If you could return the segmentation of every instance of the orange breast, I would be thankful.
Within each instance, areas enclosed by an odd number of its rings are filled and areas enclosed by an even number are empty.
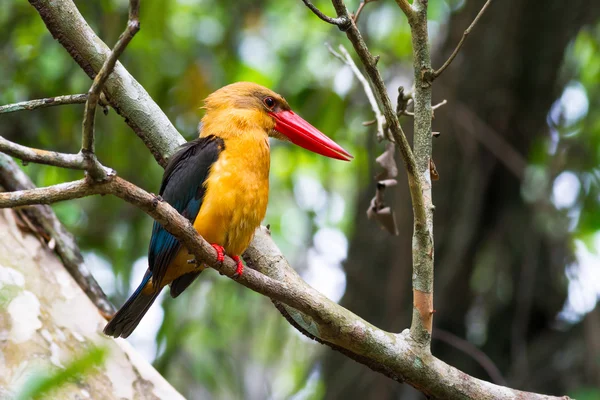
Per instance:
[[[194,222],[194,227],[209,243],[222,245],[228,255],[241,255],[248,246],[253,237],[255,229],[259,226],[266,213],[269,191],[269,176],[270,160],[268,139],[262,131],[255,134],[247,133],[234,139],[225,140],[225,148],[211,169],[206,182],[206,192],[199,213]],[[199,267],[186,261],[193,258],[184,247],[170,264],[163,282],[167,284],[178,277]]]
[[[267,205],[269,189],[269,183],[268,179],[270,162],[268,140],[235,140],[225,141],[225,149],[219,157],[218,161],[214,164],[207,180],[207,190],[199,213],[194,223],[196,229],[208,242],[222,245],[227,253],[231,255],[240,255],[248,246],[256,229],[265,216]]]

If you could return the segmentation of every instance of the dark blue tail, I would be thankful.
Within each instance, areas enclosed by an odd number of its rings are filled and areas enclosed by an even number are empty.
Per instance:
[[[137,326],[157,297],[160,291],[147,295],[143,294],[142,290],[149,281],[152,275],[151,271],[147,271],[141,283],[134,293],[129,298],[126,302],[117,312],[108,324],[104,327],[104,333],[109,336],[127,338]]]

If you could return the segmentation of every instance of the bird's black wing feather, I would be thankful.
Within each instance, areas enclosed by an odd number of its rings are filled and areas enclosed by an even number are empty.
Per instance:
[[[159,194],[168,203],[192,223],[198,214],[205,194],[205,183],[211,167],[217,160],[224,147],[223,139],[211,135],[206,137],[195,139],[183,145],[169,162],[165,170]],[[154,283],[160,283],[165,275],[167,268],[181,247],[177,239],[164,229],[158,222],[154,222],[151,241],[149,247],[149,269]],[[163,285],[154,285],[155,289]]]

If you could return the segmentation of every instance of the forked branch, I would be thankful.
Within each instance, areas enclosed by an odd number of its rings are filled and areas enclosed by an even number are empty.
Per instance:
[[[353,20],[346,33],[367,72],[393,138],[401,153],[407,174],[414,215],[413,246],[413,320],[411,327],[411,336],[425,349],[429,350],[431,337],[433,314],[433,251],[431,181],[429,171],[431,152],[431,87],[423,83],[424,72],[431,70],[427,34],[427,2],[415,0],[406,12],[410,23],[413,40],[413,52],[415,56],[415,121],[414,152],[410,146],[400,125],[397,113],[393,108],[385,85],[377,67],[377,58],[373,57]],[[342,0],[331,0],[339,18],[349,18],[348,10]],[[401,8],[407,5],[406,1],[400,1]]]
[[[85,159],[81,153],[75,154],[69,154],[32,148],[12,142],[0,136],[0,152],[16,157],[22,160],[24,163],[29,162],[78,170],[84,170],[88,167]]]
[[[92,177],[97,180],[105,179],[106,175],[97,160],[95,154],[94,135],[94,124],[96,108],[103,88],[109,76],[114,69],[118,59],[134,36],[139,30],[140,25],[139,20],[139,0],[130,0],[129,17],[126,29],[121,35],[112,51],[105,61],[99,72],[96,76],[89,91],[84,111],[82,133],[82,144],[81,151],[88,164],[87,170]]]
[[[302,0],[307,7],[318,17],[322,20],[330,24],[335,25],[342,31],[346,31],[351,24],[349,16],[343,16],[335,18],[327,16],[322,12],[313,4],[312,4],[310,0]]]
[[[374,121],[377,126],[377,138],[379,142],[386,138],[391,141],[392,138],[387,135],[387,130],[385,126],[385,118],[381,112],[373,91],[369,83],[356,64],[344,46],[340,44],[338,48],[340,52],[335,51],[327,42],[326,45],[328,49],[334,56],[340,60],[350,68],[361,84],[368,100],[375,117]]]
[[[374,57],[370,52],[360,32],[352,20],[351,25],[345,32],[360,59],[373,86],[373,90],[380,105],[388,127],[396,144],[399,148],[408,177],[409,185],[415,216],[415,220],[419,221],[419,224],[425,226],[426,222],[426,216],[423,198],[421,181],[418,175],[414,155],[406,138],[387,92],[385,84],[377,67],[378,58]],[[348,11],[343,0],[331,0],[336,10],[338,17],[350,19]]]
[[[396,0],[396,2],[401,9],[409,20],[413,17],[414,13],[414,11],[408,1],[409,0]]]

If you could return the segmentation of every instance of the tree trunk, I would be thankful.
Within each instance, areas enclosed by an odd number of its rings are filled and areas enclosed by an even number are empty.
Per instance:
[[[22,221],[13,210],[0,210],[0,399],[11,398],[20,393],[31,377],[37,373],[53,373],[62,369],[72,361],[78,359],[93,347],[105,348],[108,353],[104,363],[75,380],[70,380],[52,391],[51,398],[70,399],[184,399],[179,393],[123,340],[112,340],[100,333],[106,322],[97,309],[67,272],[53,251],[37,236],[20,228]]]
[[[546,2],[509,0],[493,4],[472,32],[456,60],[434,85],[434,102],[447,98],[449,104],[436,111],[433,130],[443,133],[434,143],[434,159],[442,179],[432,185],[435,206],[434,231],[436,247],[435,306],[433,353],[445,361],[479,378],[490,380],[489,375],[472,356],[436,340],[435,329],[449,332],[461,338],[471,337],[492,360],[504,375],[509,386],[520,389],[557,394],[567,392],[584,372],[586,356],[574,348],[573,365],[555,367],[552,362],[556,349],[582,336],[580,327],[564,332],[551,328],[566,296],[565,266],[571,257],[567,248],[567,233],[541,223],[555,217],[546,197],[533,204],[525,202],[521,194],[526,162],[534,142],[547,137],[546,114],[562,89],[559,74],[565,49],[582,25],[599,19],[600,11],[593,0],[566,2],[555,0]],[[401,176],[394,207],[397,214],[400,237],[391,237],[380,230],[364,213],[374,193],[374,186],[361,193],[355,229],[345,267],[348,275],[346,293],[341,304],[381,328],[397,332],[409,326],[411,311],[411,266],[410,245],[412,218],[405,181]],[[417,394],[409,395],[405,388],[333,352],[326,352],[324,368],[328,399],[362,399],[423,398]],[[485,1],[467,1],[464,9],[450,19],[448,38],[434,64],[439,66],[452,51]],[[405,118],[402,122],[407,129],[413,120]]]

